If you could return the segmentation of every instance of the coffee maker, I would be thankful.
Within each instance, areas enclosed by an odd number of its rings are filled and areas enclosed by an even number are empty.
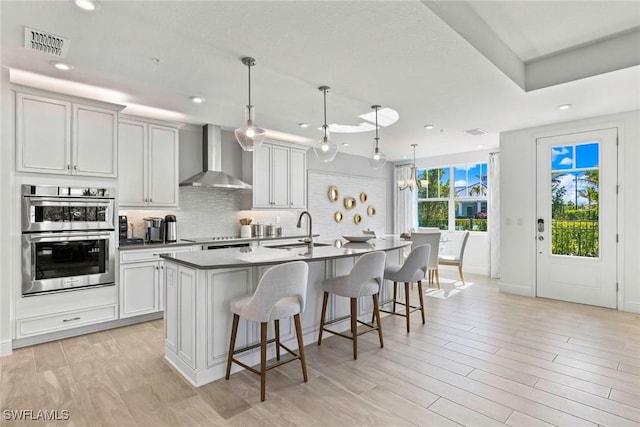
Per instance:
[[[123,215],[119,215],[119,227],[118,225],[119,241],[121,242],[126,241],[128,237],[128,225],[127,216]]]
[[[166,242],[177,242],[177,224],[175,215],[166,215],[164,219],[164,237]]]
[[[162,243],[164,240],[164,233],[163,222],[162,218],[150,217],[144,219],[146,226],[146,237],[145,241],[148,243]]]

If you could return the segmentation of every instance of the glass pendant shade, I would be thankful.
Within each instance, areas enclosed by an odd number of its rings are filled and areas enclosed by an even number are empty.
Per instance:
[[[380,151],[378,147],[375,147],[370,158],[369,159],[369,165],[375,170],[382,168],[386,162],[386,155],[385,155]]]
[[[322,139],[318,141],[314,147],[314,151],[318,159],[322,162],[329,162],[333,161],[337,154],[338,150],[338,145],[334,142],[330,138],[328,126],[325,124],[323,127],[324,135]]]
[[[255,111],[253,106],[251,103],[251,67],[255,65],[256,62],[254,58],[248,57],[242,58],[242,62],[248,69],[248,102],[245,111],[245,121],[243,126],[235,130],[235,135],[238,142],[244,151],[255,151],[263,142],[266,132],[255,123]]]
[[[247,105],[245,113],[245,125],[235,130],[235,135],[238,142],[244,151],[255,151],[262,143],[265,137],[266,131],[255,124],[255,111],[253,105]]]

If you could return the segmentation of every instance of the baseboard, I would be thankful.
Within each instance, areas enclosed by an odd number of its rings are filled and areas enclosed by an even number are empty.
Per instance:
[[[636,302],[625,301],[624,303],[623,301],[623,308],[620,310],[622,311],[634,313],[640,313],[640,303]]]
[[[12,344],[11,340],[7,340],[9,341],[0,342],[0,357],[7,356],[11,354],[12,352]]]
[[[499,288],[500,292],[514,294],[518,295],[531,297],[535,296],[532,288],[523,286],[514,285],[502,282],[499,282]]]
[[[9,344],[13,349],[57,340],[92,333],[115,328],[126,326],[137,323],[163,318],[163,312],[159,312],[133,317],[89,325],[77,328],[24,338],[14,340]],[[0,343],[0,357],[2,354],[2,348]]]

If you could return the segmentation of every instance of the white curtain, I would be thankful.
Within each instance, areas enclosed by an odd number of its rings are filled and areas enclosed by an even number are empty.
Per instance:
[[[499,153],[491,153],[489,159],[488,171],[489,203],[489,213],[488,224],[489,236],[490,258],[490,278],[500,278],[500,180]]]
[[[404,165],[395,167],[394,181],[395,195],[394,230],[394,234],[408,233],[413,229],[417,228],[418,224],[417,213],[417,188],[414,187],[412,191],[408,189],[402,190],[398,190],[397,181],[409,179],[411,165]]]

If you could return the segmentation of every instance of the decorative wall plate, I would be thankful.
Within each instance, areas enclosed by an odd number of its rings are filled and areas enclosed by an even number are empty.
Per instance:
[[[359,225],[362,220],[362,218],[360,214],[355,214],[354,217],[354,223]]]
[[[336,185],[331,185],[328,190],[328,197],[331,202],[336,202],[339,198],[339,193],[338,189]]]
[[[375,216],[376,214],[376,210],[375,206],[371,205],[369,205],[367,209],[367,215],[370,216]]]
[[[334,214],[334,218],[335,222],[339,223],[342,222],[343,218],[343,216],[342,212],[338,211],[337,210]]]
[[[368,199],[368,195],[364,192],[362,192],[361,194],[360,192],[359,198],[362,203],[366,203]]]
[[[344,207],[348,210],[355,208],[356,204],[356,199],[353,197],[352,197],[349,196],[344,198]]]

